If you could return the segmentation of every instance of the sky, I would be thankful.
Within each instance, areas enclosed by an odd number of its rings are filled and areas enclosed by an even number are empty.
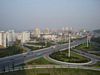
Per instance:
[[[27,30],[31,30],[37,27],[42,29],[47,28],[56,29],[60,29],[64,27],[71,27],[76,30],[83,29],[92,30],[96,29],[100,29],[100,0],[0,0],[0,31],[2,30],[6,30],[13,29],[19,31]]]

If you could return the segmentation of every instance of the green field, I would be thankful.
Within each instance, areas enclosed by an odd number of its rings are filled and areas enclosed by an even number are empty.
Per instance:
[[[44,46],[48,47],[52,45],[55,45],[50,42],[44,43],[46,42],[41,42],[35,43],[29,42],[26,44],[35,45]]]
[[[75,49],[80,50],[87,52],[88,52],[92,54],[99,56],[100,56],[100,52],[99,51],[100,51],[100,47],[95,44],[91,43],[90,43],[88,48],[85,42],[84,44],[82,44],[76,47]],[[99,52],[93,53],[91,53],[92,51],[97,51]],[[89,52],[90,50],[91,52]]]
[[[95,37],[97,38],[92,38],[91,40],[100,44],[100,37]]]
[[[55,63],[50,62],[44,58],[42,57],[39,58],[34,60],[33,60],[25,64],[21,64],[24,65],[45,65],[49,64],[53,64]]]
[[[32,50],[32,51],[40,49],[44,48],[43,47],[39,47],[29,46],[24,46],[26,47]]]
[[[0,49],[0,57],[3,57],[13,55],[21,53],[26,52],[26,49],[23,49],[22,47],[15,45],[14,46],[10,46],[6,48]]]
[[[76,49],[82,50],[86,51],[95,49],[97,47],[92,44],[89,44],[88,48],[86,43],[85,43],[83,44],[82,44],[76,47]]]
[[[99,75],[100,73],[100,71],[84,70],[82,69],[66,69],[68,68],[64,69],[60,69],[62,68],[58,69],[52,68],[53,69],[44,68],[40,69],[36,69],[26,70],[19,71],[15,72],[17,71],[13,72],[0,74],[1,75]]]
[[[88,65],[89,67],[93,67],[100,68],[100,61],[98,61],[98,62],[92,65]]]
[[[59,51],[51,54],[50,57],[57,60],[65,62],[77,63],[81,63],[88,62],[90,59],[84,57],[71,51],[71,57],[68,57],[68,50],[64,50],[66,51]]]
[[[51,44],[53,43],[47,42],[47,45],[45,47],[45,43],[40,43],[42,42],[38,43],[34,43],[28,42],[27,44],[40,46],[42,47],[29,46],[24,45],[26,46],[24,47],[26,47],[32,50],[32,51],[44,48],[49,47],[54,44]]]

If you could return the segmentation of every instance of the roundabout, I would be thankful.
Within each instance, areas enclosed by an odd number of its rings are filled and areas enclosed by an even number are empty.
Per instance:
[[[76,52],[75,53],[72,49],[71,52],[71,57],[68,57],[68,50],[64,50],[62,51],[55,52],[47,55],[45,55],[45,59],[49,60],[47,61],[52,61],[54,63],[64,65],[81,65],[79,66],[84,65],[91,65],[97,62],[94,62],[92,58],[89,57],[84,55],[85,54],[80,54]]]

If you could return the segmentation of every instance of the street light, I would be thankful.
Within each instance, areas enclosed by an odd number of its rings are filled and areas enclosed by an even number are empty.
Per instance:
[[[88,32],[87,35],[87,47],[89,47],[89,45],[91,38],[91,36]]]
[[[68,57],[70,57],[70,53],[71,47],[71,34],[69,32],[69,42],[68,53]]]
[[[87,48],[89,45],[88,34],[87,37]]]
[[[71,28],[67,31],[68,33],[68,41],[69,39],[68,48],[68,56],[70,59],[71,55],[71,50],[70,52],[71,48],[71,34],[72,28]]]

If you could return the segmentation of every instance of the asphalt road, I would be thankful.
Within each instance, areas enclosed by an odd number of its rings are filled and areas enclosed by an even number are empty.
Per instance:
[[[22,64],[36,58],[42,56],[46,54],[56,52],[54,51],[60,50],[66,48],[68,48],[68,43],[65,44],[57,45],[42,49],[34,51],[29,51],[25,53],[15,55],[2,58],[0,58],[0,70],[4,70],[2,69],[12,67],[17,65]],[[72,42],[71,43],[71,47],[74,47],[79,45],[80,44],[84,43],[86,40],[87,39],[83,39],[81,40],[76,40]]]

